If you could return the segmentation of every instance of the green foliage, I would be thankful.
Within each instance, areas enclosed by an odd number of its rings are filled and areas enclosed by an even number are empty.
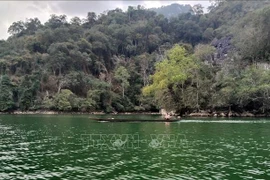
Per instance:
[[[270,32],[269,34],[268,30],[270,27],[270,23],[269,19],[270,13],[270,8],[268,5],[268,7],[261,9],[249,14],[238,23],[233,30],[232,30],[235,35],[234,43],[238,49],[240,54],[244,59],[254,63],[260,61],[269,61],[270,59],[270,50],[269,52],[270,44]]]
[[[223,76],[220,80],[220,85],[221,89],[219,91],[219,98],[216,105],[220,107],[225,106],[237,106],[243,109],[250,110],[259,111],[257,112],[265,113],[265,111],[270,109],[269,99],[268,101],[270,87],[269,84],[270,83],[269,76],[270,75],[269,70],[263,69],[259,67],[254,66],[250,66],[240,71],[238,75],[232,74],[228,76],[222,75]]]
[[[0,111],[8,111],[13,109],[15,105],[13,97],[13,85],[12,85],[10,80],[8,76],[4,75],[5,76],[0,76],[0,107]]]
[[[53,99],[45,98],[42,103],[42,108],[47,110],[51,110],[56,109]]]
[[[30,76],[26,75],[22,80],[21,84],[18,87],[18,101],[20,109],[24,111],[27,110],[28,110],[34,106],[35,104],[35,100],[39,89],[39,85],[40,83],[38,78],[40,77],[38,75],[34,75]]]
[[[193,6],[193,10],[196,15],[202,15],[204,13],[203,8],[204,7],[200,4],[197,4]]]
[[[126,68],[122,66],[121,66],[117,68],[115,72],[115,75],[114,76],[117,81],[121,84],[122,90],[122,95],[124,99],[125,93],[125,88],[129,86],[129,81],[127,80],[131,77],[130,76]]]
[[[157,91],[166,89],[167,88],[171,85],[176,86],[185,82],[188,78],[192,76],[192,71],[196,66],[192,59],[189,55],[186,54],[186,50],[178,45],[175,45],[172,49],[168,51],[166,59],[156,65],[156,71],[154,75],[152,76],[153,80],[153,84],[144,88],[144,92],[145,94],[149,94],[153,91]]]
[[[184,94],[180,95],[178,93],[180,88],[184,89],[184,84],[188,83],[187,81],[193,77],[192,73],[197,67],[196,62],[192,59],[191,55],[187,54],[185,49],[179,45],[175,45],[172,49],[168,51],[166,59],[156,65],[156,71],[152,78],[153,82],[151,85],[147,86],[142,90],[145,95],[154,94],[155,98],[159,103],[161,107],[163,106],[164,108],[171,109],[174,105],[178,103],[178,105],[182,106]]]
[[[192,10],[190,6],[183,6],[185,12],[190,11],[192,13],[183,13],[169,19],[164,16],[140,6],[130,7],[125,11],[118,8],[99,15],[89,12],[84,20],[74,16],[68,23],[66,15],[51,15],[50,19],[43,24],[36,18],[15,22],[9,27],[8,32],[12,35],[6,40],[0,41],[0,72],[1,78],[0,111],[49,109],[63,111],[102,111],[107,112],[122,111],[155,111],[160,107],[177,110],[181,112],[205,109],[229,108],[241,110],[254,110],[258,112],[265,112],[269,109],[268,90],[268,63],[270,58],[269,9],[270,2],[256,1],[241,2],[237,1],[215,1],[209,13],[202,13],[201,5],[195,5]],[[232,44],[233,50],[227,54],[227,58],[219,62],[215,59],[216,49],[208,44],[214,39],[228,35],[233,38]],[[154,10],[169,9],[170,13],[179,12],[178,5],[174,5]],[[141,91],[143,87],[143,92],[147,97],[143,96]]]
[[[68,111],[72,110],[72,107],[73,103],[77,103],[73,101],[74,99],[73,95],[74,95],[71,91],[67,89],[62,89],[60,93],[55,96],[54,103],[57,109],[61,111]]]

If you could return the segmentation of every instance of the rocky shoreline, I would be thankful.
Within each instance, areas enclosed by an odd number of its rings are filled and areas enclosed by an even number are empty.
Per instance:
[[[0,112],[0,114],[22,115],[62,115],[66,114],[77,115],[95,115],[114,114],[124,114],[126,115],[131,114],[129,115],[136,114],[143,114],[147,115],[148,114],[156,115],[160,115],[163,113],[155,112],[124,112],[120,113],[116,112],[112,113],[98,112],[71,112],[51,111],[44,111],[40,110],[38,111],[20,111],[4,112]],[[183,115],[183,117],[270,117],[270,115],[268,114],[255,114],[248,112],[237,113],[235,112],[213,112],[211,113],[206,111],[202,111],[200,112],[192,113]]]
[[[44,115],[59,115],[63,114],[86,115],[95,115],[112,114],[144,114],[149,114],[158,115],[161,113],[155,112],[126,112],[120,113],[116,112],[112,113],[98,112],[71,112],[53,111],[45,111],[39,110],[41,111],[20,111],[4,112],[0,112],[0,114],[20,115],[33,115],[37,114]]]

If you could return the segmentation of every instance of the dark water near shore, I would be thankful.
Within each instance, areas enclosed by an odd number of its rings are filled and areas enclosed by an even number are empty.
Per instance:
[[[0,179],[129,179],[229,179],[270,179],[270,119],[217,119],[191,119],[173,123],[98,123],[88,118],[88,116],[54,115],[0,115]],[[149,115],[145,116],[139,115],[131,115],[126,118],[155,119],[159,116]]]

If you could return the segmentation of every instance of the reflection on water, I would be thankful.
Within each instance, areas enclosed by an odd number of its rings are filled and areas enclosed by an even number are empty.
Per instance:
[[[48,179],[52,178],[71,179],[270,179],[270,159],[269,155],[270,147],[270,121],[266,119],[225,120],[225,119],[184,120],[174,123],[99,123],[92,121],[86,116],[0,116],[0,179]]]

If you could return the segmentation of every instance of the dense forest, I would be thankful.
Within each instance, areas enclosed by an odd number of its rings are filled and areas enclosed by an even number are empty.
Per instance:
[[[266,114],[270,109],[270,16],[270,3],[261,1],[219,1],[214,1],[208,12],[204,14],[202,5],[195,5],[191,13],[185,13],[169,18],[141,6],[129,7],[127,11],[119,9],[111,10],[99,15],[89,12],[84,20],[74,16],[69,22],[65,15],[53,15],[44,25],[36,18],[31,18],[24,21],[14,22],[9,28],[10,38],[0,41],[0,112],[44,110],[90,112],[96,111],[111,112],[135,112],[158,111],[161,107],[170,110],[175,110],[182,114],[204,110],[211,111],[226,111],[230,113],[240,113],[246,111],[258,114]]]
[[[183,5],[175,3],[170,5],[160,7],[158,8],[151,8],[148,10],[156,12],[157,14],[161,14],[165,16],[167,18],[169,18],[177,16],[184,13],[189,13],[194,14],[194,12],[191,5]]]

